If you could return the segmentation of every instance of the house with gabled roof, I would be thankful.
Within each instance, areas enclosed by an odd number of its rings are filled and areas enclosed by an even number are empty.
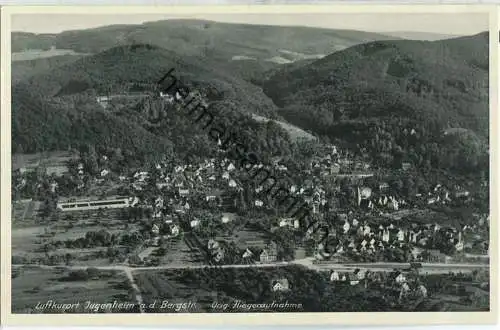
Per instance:
[[[403,162],[401,166],[401,168],[403,171],[407,171],[411,169],[412,166],[411,163],[407,162]]]
[[[179,203],[179,204],[174,205],[174,211],[175,213],[179,213],[181,214],[185,213],[185,209],[184,205],[183,205]]]
[[[155,210],[152,215],[153,220],[154,219],[157,219],[162,217],[162,211],[160,210]]]
[[[206,201],[210,201],[215,200],[221,196],[222,195],[222,191],[218,189],[214,189],[206,193]]]
[[[180,230],[179,226],[176,225],[172,225],[170,228],[171,235],[174,237],[178,236],[180,232]]]
[[[406,280],[406,276],[403,273],[399,272],[398,271],[395,275],[394,279],[395,283],[400,284],[405,283],[407,279]]]
[[[173,216],[170,214],[166,215],[163,218],[165,224],[172,224],[173,222]]]
[[[243,254],[242,258],[245,259],[247,259],[253,257],[254,254],[253,253],[248,247]]]
[[[294,227],[294,218],[280,218],[279,220],[278,218],[278,223],[279,227]]]
[[[210,239],[207,244],[208,249],[211,250],[218,249],[220,246],[218,242],[213,239]]]
[[[277,260],[277,246],[275,242],[271,242],[267,247],[263,249],[259,257],[260,261],[260,262],[265,263],[273,262]]]
[[[282,279],[277,279],[272,281],[271,286],[271,288],[273,292],[282,291],[288,291],[290,288],[288,279],[284,278],[280,278]]]
[[[382,192],[388,189],[389,189],[389,184],[387,182],[383,182],[381,183],[380,183],[378,187],[380,192]]]
[[[185,188],[179,187],[178,192],[181,197],[185,197],[188,196],[190,192],[189,189]]]
[[[334,282],[339,281],[340,281],[340,276],[338,272],[334,270],[334,271],[331,272],[330,277],[330,281]]]
[[[160,231],[160,229],[158,225],[157,224],[153,224],[151,231],[153,234],[158,235]]]

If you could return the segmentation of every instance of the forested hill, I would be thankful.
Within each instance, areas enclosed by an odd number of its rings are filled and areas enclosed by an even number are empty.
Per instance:
[[[75,54],[29,60],[20,60],[13,63],[12,113],[13,125],[13,152],[31,152],[64,148],[93,141],[111,141],[114,147],[130,147],[131,152],[142,150],[161,152],[172,143],[176,149],[184,148],[186,153],[194,150],[194,146],[206,146],[208,142],[199,137],[189,137],[191,125],[179,118],[168,123],[174,131],[182,127],[180,141],[165,128],[162,132],[151,130],[133,113],[122,114],[106,112],[96,102],[96,95],[141,90],[139,85],[156,83],[171,67],[182,81],[205,93],[221,109],[234,111],[233,122],[245,122],[251,113],[277,119],[277,107],[253,82],[261,82],[264,72],[287,64],[304,63],[344,48],[364,42],[395,38],[369,32],[298,27],[264,26],[244,24],[231,24],[202,20],[167,20],[134,25],[116,25],[84,30],[67,31],[55,34],[12,33],[12,52],[28,51],[31,59],[37,53],[30,50],[48,50],[55,47],[54,55],[59,50],[73,50]],[[121,142],[119,133],[128,130],[135,137],[143,136],[146,142],[153,136],[159,136],[159,145],[141,144],[137,138],[132,144],[127,137]],[[271,136],[277,136],[275,144],[285,146],[272,151],[286,150],[287,143],[279,130]],[[272,129],[249,128],[244,130],[260,135]],[[266,139],[258,137],[255,143],[256,147],[265,149]],[[100,124],[101,119],[117,128],[113,131]],[[137,104],[128,104],[130,111],[142,111]]]
[[[246,81],[233,77],[229,74],[215,69],[203,62],[203,59],[184,57],[165,49],[150,44],[136,44],[124,46],[114,47],[98,54],[81,58],[35,75],[18,83],[30,87],[23,90],[35,90],[47,97],[66,95],[88,92],[96,94],[127,92],[134,85],[153,85],[171,69],[174,68],[174,75],[183,82],[199,90],[207,91],[213,99],[223,98],[231,100],[237,104],[243,112],[258,113],[269,115],[275,112],[275,107],[272,101],[257,87]]]
[[[282,64],[310,58],[317,58],[354,45],[375,40],[398,39],[380,34],[360,31],[338,30],[293,26],[275,26],[223,23],[205,20],[174,19],[133,25],[115,25],[83,30],[65,31],[59,34],[41,35],[12,32],[12,52],[21,52],[32,49],[48,50],[52,48],[71,50],[77,53],[96,54],[114,47],[132,44],[149,44],[173,51],[184,57],[205,58],[213,68],[231,73],[235,77],[248,80],[256,78],[266,70],[278,67]]]
[[[335,53],[309,64],[290,69],[282,69],[264,82],[264,91],[282,108],[281,114],[292,123],[325,136],[347,140],[361,149],[366,148],[380,165],[396,166],[406,159],[421,167],[433,165],[468,170],[485,161],[482,156],[487,148],[489,120],[488,91],[488,32],[473,36],[439,41],[415,41],[405,40],[373,42],[355,46]],[[444,130],[450,128],[462,128],[470,130],[467,134],[451,134],[444,137]]]
[[[83,145],[94,145],[98,146],[120,148],[132,159],[136,156],[140,158],[145,152],[152,151],[166,153],[172,153],[172,144],[168,139],[152,134],[138,124],[104,111],[86,97],[81,95],[59,99],[50,98],[26,89],[24,85],[13,86],[12,111],[12,153],[19,153],[25,152],[29,153],[53,150],[64,150],[70,147],[77,148]]]
[[[216,146],[208,138],[206,132],[197,131],[191,119],[170,110],[160,127],[152,127],[145,119],[147,107],[161,108],[165,106],[160,99],[148,98],[144,101],[131,99],[120,107],[104,109],[97,103],[96,96],[111,93],[126,93],[139,90],[152,91],[157,81],[172,68],[176,77],[189,86],[205,95],[216,111],[224,112],[223,119],[229,127],[245,136],[255,150],[262,150],[270,154],[290,153],[290,138],[279,126],[252,121],[250,114],[257,113],[271,117],[275,116],[276,108],[270,99],[256,86],[204,65],[199,61],[194,61],[153,45],[141,44],[115,47],[93,56],[87,56],[21,80],[12,87],[12,119],[13,153],[74,148],[83,145],[94,145],[120,149],[131,154],[168,154],[173,157],[188,157],[207,156]]]
[[[11,67],[11,83],[14,85],[33,76],[46,72],[53,70],[59,66],[69,63],[74,62],[83,57],[83,55],[61,55],[59,56],[55,56],[19,61],[13,61]]]
[[[310,54],[327,54],[360,43],[376,40],[398,39],[397,37],[362,31],[340,30],[295,26],[279,26],[225,23],[207,20],[183,19],[172,19],[138,24],[122,24],[82,30],[65,31],[57,34],[36,34],[21,32],[12,32],[12,52],[18,52],[29,49],[49,49],[53,46],[59,49],[70,49],[78,53],[98,53],[113,47],[131,44],[139,44],[146,43],[175,50],[184,56],[217,55],[229,60],[235,55],[249,56],[261,59],[269,58],[281,54],[278,49],[284,49],[294,52]]]

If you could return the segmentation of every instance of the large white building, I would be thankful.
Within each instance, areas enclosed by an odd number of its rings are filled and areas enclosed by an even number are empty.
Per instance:
[[[101,200],[94,200],[92,201],[88,200],[84,200],[65,202],[61,202],[57,204],[57,208],[61,211],[75,211],[94,210],[106,208],[122,208],[130,206],[129,198],[115,198],[117,199]]]

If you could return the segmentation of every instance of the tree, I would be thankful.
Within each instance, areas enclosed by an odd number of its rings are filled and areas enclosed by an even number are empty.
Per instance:
[[[95,175],[97,174],[99,169],[98,160],[98,156],[94,146],[90,145],[88,148],[88,152],[86,153],[84,158],[84,162],[86,169],[91,175]]]
[[[90,267],[86,269],[87,274],[90,279],[98,277],[100,272],[97,268],[93,267]]]
[[[143,263],[143,261],[139,256],[138,254],[134,254],[129,257],[129,263],[135,265],[139,265]]]
[[[89,277],[87,271],[85,270],[78,270],[74,271],[71,271],[68,276],[68,280],[73,281],[84,281],[88,280]]]
[[[392,189],[393,189],[400,194],[402,193],[404,185],[401,179],[397,179],[392,182]]]
[[[70,265],[71,262],[73,257],[72,256],[70,253],[66,253],[65,256],[65,263],[66,265]]]
[[[413,180],[409,177],[407,177],[404,182],[403,187],[404,185],[404,193],[408,198],[412,198],[415,196],[416,192],[415,193],[416,187],[416,186]]]

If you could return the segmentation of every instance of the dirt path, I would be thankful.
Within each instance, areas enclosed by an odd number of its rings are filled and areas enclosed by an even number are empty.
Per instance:
[[[140,313],[144,313],[145,312],[143,308],[142,309],[143,300],[141,292],[135,281],[135,279],[130,268],[127,267],[122,269],[125,273],[130,282],[132,288],[134,289],[135,293],[135,297],[137,304],[138,304]]]

